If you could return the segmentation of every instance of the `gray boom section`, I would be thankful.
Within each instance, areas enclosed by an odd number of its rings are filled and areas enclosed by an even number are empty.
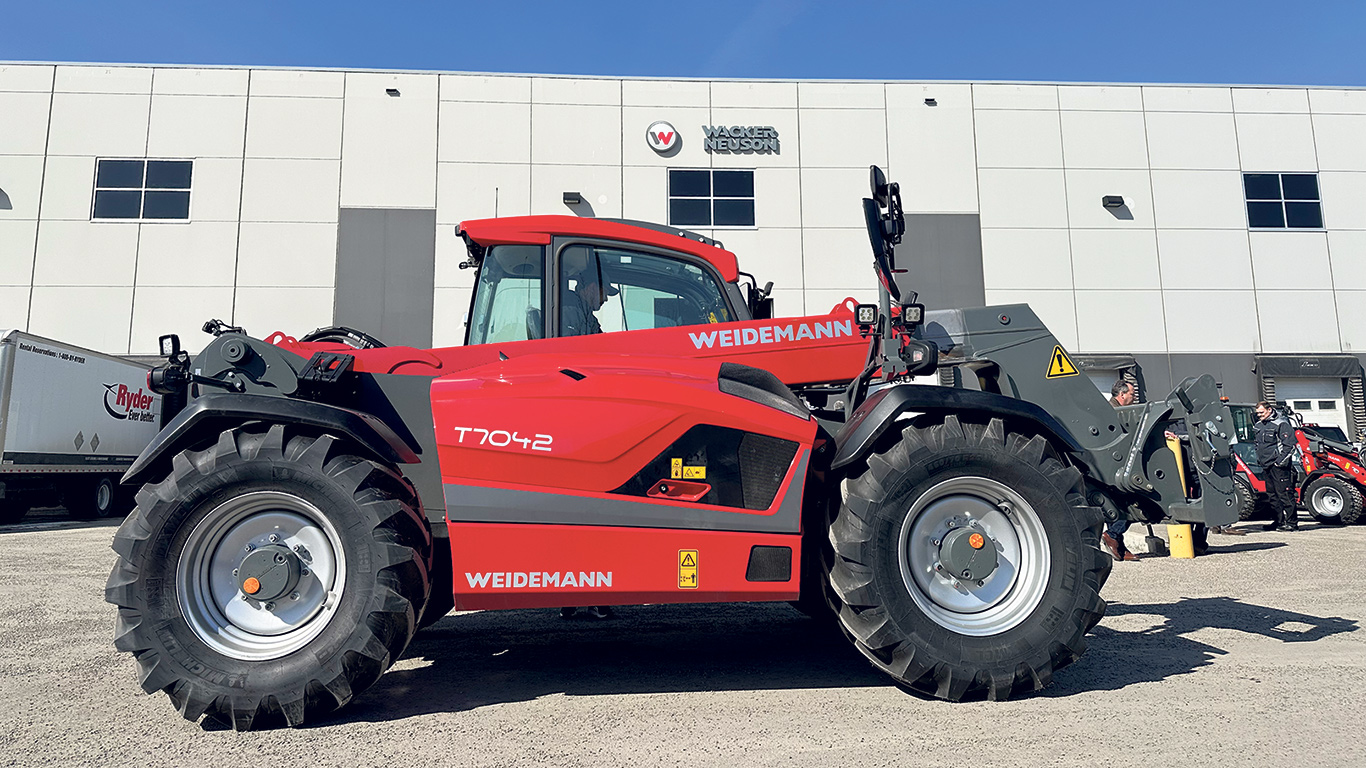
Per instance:
[[[1054,368],[1056,350],[1062,346],[1027,304],[930,311],[915,336],[938,345],[941,365],[960,365],[977,376],[980,389],[1033,403],[1052,416],[1080,449],[1074,457],[1089,470],[1090,486],[1111,497],[1117,506],[1134,508],[1129,517],[1144,517],[1132,503],[1144,499],[1175,520],[1220,525],[1237,521],[1230,455],[1231,415],[1220,400],[1214,380],[1208,375],[1184,380],[1164,399],[1118,409],[1074,366],[1062,375]],[[1200,499],[1187,499],[1176,454],[1165,444],[1166,425],[1172,421],[1184,422],[1196,471]]]

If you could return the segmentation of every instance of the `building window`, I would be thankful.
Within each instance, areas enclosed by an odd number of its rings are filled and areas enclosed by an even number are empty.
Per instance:
[[[1268,229],[1300,228],[1315,229],[1323,228],[1320,194],[1316,174],[1310,173],[1245,173],[1243,177],[1249,225],[1251,228]]]
[[[754,170],[701,170],[669,169],[669,225],[674,226],[737,227],[755,227]]]
[[[92,220],[141,220],[145,221],[188,220],[193,161],[183,160],[106,159],[97,160]]]

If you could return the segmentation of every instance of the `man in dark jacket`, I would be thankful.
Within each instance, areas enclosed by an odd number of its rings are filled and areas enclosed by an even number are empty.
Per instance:
[[[1294,475],[1293,454],[1298,449],[1291,426],[1285,416],[1276,416],[1275,408],[1263,400],[1255,405],[1255,412],[1259,420],[1254,427],[1254,443],[1258,462],[1265,470],[1267,478],[1267,491],[1276,516],[1272,524],[1265,526],[1265,530],[1296,531],[1298,517],[1293,492]]]

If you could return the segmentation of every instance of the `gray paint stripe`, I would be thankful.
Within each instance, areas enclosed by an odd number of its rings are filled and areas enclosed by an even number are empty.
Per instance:
[[[451,483],[443,484],[448,519],[453,522],[549,524],[582,525],[795,534],[800,532],[801,509],[810,450],[803,449],[793,480],[777,511],[772,516],[739,509],[733,512],[658,503],[639,497],[600,499],[561,493],[492,488]]]

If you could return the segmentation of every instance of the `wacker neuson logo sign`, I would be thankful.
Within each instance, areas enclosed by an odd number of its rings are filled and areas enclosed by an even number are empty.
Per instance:
[[[703,130],[705,135],[704,148],[709,153],[745,153],[780,154],[780,146],[778,132],[771,126],[704,126]]]
[[[656,121],[647,128],[646,135],[649,146],[657,152],[663,154],[675,148],[679,144],[680,138],[676,130],[670,123],[663,121]]]

